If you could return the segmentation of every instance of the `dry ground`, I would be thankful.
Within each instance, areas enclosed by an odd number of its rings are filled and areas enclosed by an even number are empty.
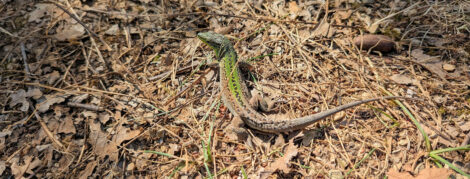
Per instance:
[[[470,173],[470,61],[470,3],[463,1],[396,0],[274,1],[253,0],[217,1],[198,1],[136,0],[132,1],[76,0],[49,2],[2,0],[0,7],[1,100],[0,131],[0,175],[5,177],[50,178],[124,177],[238,178],[288,178],[292,177],[339,178],[428,177],[437,176],[445,178],[451,173],[458,178]],[[196,38],[196,33],[214,30],[232,39],[240,59],[250,62],[248,86],[274,101],[272,114],[284,114],[288,117],[298,117],[314,113],[356,100],[389,95],[416,97],[424,100],[381,101],[353,108],[319,122],[301,131],[282,134],[261,134],[240,124],[221,103],[213,52]],[[395,50],[389,53],[359,50],[352,40],[362,34],[383,34],[397,42]],[[436,154],[441,149],[452,150]]]

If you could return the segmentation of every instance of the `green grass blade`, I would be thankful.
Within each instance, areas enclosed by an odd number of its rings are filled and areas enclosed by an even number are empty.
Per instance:
[[[164,156],[177,159],[182,159],[182,158],[166,153],[156,151],[148,150],[144,150],[144,153],[151,153]]]
[[[377,149],[373,148],[367,155],[362,158],[359,162],[354,165],[352,169],[351,169],[346,173],[345,177],[346,179],[348,175],[362,163],[365,159],[369,158],[372,153]]]
[[[399,105],[402,110],[407,114],[414,124],[418,129],[423,136],[425,140],[425,143],[426,149],[428,152],[431,151],[431,147],[429,138],[428,136],[420,124],[417,120],[405,106],[398,100],[392,100],[398,105]],[[389,96],[393,96],[394,95],[389,92],[384,90]]]
[[[454,170],[459,173],[469,178],[470,178],[470,175],[461,170],[443,158],[436,154],[434,154],[430,153],[429,156],[447,165]]]
[[[180,162],[180,163],[172,172],[168,177],[169,178],[173,178],[176,173],[177,172],[181,170],[185,165],[185,162]]]
[[[414,124],[418,129],[423,136],[425,140],[426,149],[429,151],[431,151],[431,147],[429,138],[427,134],[424,130],[420,124],[417,120],[411,113],[400,101],[396,100],[394,100],[395,103],[399,105],[404,112],[408,115]]]
[[[378,117],[381,123],[387,128],[393,128],[398,126],[399,124],[399,123],[395,118],[384,111],[371,105],[367,105],[372,109],[373,109],[374,114]],[[377,111],[384,115],[388,118],[393,121],[393,125],[391,126],[390,126],[384,121],[382,119],[379,115],[378,113],[377,115]]]
[[[241,172],[244,179],[247,179],[248,178],[245,170],[243,166],[241,168]]]
[[[192,71],[189,76],[186,76],[188,77],[184,80],[183,81],[180,85],[180,86],[184,86],[188,81],[191,78],[199,71],[200,71],[201,67],[207,63],[207,59],[205,59],[193,70]]]
[[[269,53],[271,54],[262,55],[250,58],[244,61],[248,62],[246,63],[251,63],[252,61],[256,59],[261,58],[268,56],[280,55],[278,54],[280,53]]]
[[[430,152],[430,154],[437,154],[445,152],[448,152],[460,150],[470,150],[470,145],[465,145],[467,146],[463,146],[454,148],[450,148],[435,150]]]

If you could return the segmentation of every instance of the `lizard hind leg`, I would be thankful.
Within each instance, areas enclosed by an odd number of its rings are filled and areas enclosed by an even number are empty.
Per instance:
[[[254,88],[251,92],[251,98],[249,101],[250,104],[254,110],[258,110],[258,109],[264,112],[268,113],[273,111],[274,102],[269,98],[263,98],[261,94],[255,89]]]
[[[242,85],[242,90],[249,103],[254,110],[258,111],[260,110],[267,113],[273,111],[273,108],[274,104],[271,99],[267,98],[265,98],[261,95],[262,94],[255,89],[254,89],[250,91],[247,87],[246,85]],[[249,80],[249,73],[254,70],[254,67],[250,64],[244,61],[238,61],[238,66],[243,75],[241,75],[243,79],[244,83],[245,82]]]

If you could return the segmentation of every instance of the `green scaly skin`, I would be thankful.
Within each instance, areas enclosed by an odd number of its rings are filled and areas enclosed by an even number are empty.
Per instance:
[[[199,39],[210,47],[215,51],[216,58],[219,62],[220,86],[222,99],[225,105],[233,115],[240,117],[250,128],[269,133],[274,133],[287,132],[304,128],[305,127],[329,116],[346,109],[365,103],[387,99],[396,99],[400,98],[405,99],[415,99],[413,98],[394,96],[390,96],[379,98],[368,99],[349,103],[335,108],[311,115],[293,119],[289,119],[279,120],[268,118],[259,113],[249,104],[248,99],[247,88],[240,75],[240,70],[237,61],[238,59],[237,54],[231,42],[226,38],[223,35],[212,32],[204,32],[197,35]]]

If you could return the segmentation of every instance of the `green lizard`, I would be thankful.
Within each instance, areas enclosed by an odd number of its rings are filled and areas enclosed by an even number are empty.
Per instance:
[[[395,96],[390,96],[379,98],[368,99],[349,103],[344,105],[315,114],[293,119],[276,120],[266,117],[259,113],[249,104],[248,99],[250,95],[247,92],[247,88],[241,77],[240,71],[237,60],[238,60],[237,54],[231,42],[222,35],[214,32],[205,32],[203,33],[198,33],[197,37],[215,51],[216,58],[219,62],[220,86],[222,99],[224,104],[232,114],[239,117],[250,127],[257,130],[270,133],[275,133],[286,132],[301,129],[320,120],[343,110],[365,103],[386,99],[408,98],[407,97]]]

